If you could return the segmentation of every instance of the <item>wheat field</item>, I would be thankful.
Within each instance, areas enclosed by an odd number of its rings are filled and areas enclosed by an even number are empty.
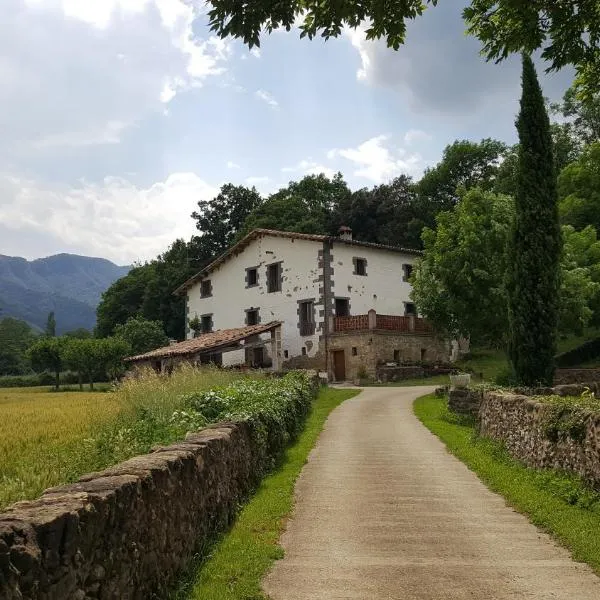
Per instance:
[[[137,378],[124,381],[114,392],[52,392],[47,388],[0,388],[0,511],[16,501],[36,498],[47,488],[74,481],[84,473],[101,469],[146,450],[154,442],[169,443],[171,433],[168,427],[168,417],[179,405],[183,394],[225,385],[242,375],[225,370],[184,367],[167,379],[149,371]],[[139,442],[136,430],[141,412],[153,418],[144,422],[143,443]],[[115,453],[113,440],[118,439],[121,432],[131,435],[131,444],[121,444]]]

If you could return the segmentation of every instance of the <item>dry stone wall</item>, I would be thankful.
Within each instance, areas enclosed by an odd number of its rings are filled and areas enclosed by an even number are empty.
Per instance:
[[[49,489],[37,500],[17,503],[0,516],[0,599],[5,600],[136,600],[164,597],[176,576],[192,557],[197,548],[230,524],[240,503],[255,485],[282,446],[257,446],[249,423],[223,423],[186,436],[185,440],[132,459],[100,472],[86,475],[77,483]]]
[[[529,466],[537,468],[550,468],[570,471],[579,475],[594,487],[600,488],[600,413],[589,412],[584,416],[581,434],[576,439],[564,432],[555,439],[548,435],[548,424],[556,417],[551,404],[541,402],[531,397],[512,393],[496,392],[488,392],[483,395],[479,409],[479,426],[481,435],[503,442],[511,455]]]

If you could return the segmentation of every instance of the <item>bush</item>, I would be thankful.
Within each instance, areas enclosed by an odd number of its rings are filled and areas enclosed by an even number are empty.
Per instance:
[[[43,372],[38,374],[0,376],[0,388],[32,387],[53,385],[55,382],[55,376],[47,372]],[[77,373],[67,371],[60,374],[60,379],[61,385],[72,385],[78,383],[78,377]],[[107,382],[108,380],[106,373],[98,372],[93,380],[96,382]]]
[[[583,363],[596,359],[600,356],[600,337],[588,341],[573,349],[556,356],[555,363],[557,367],[570,367],[577,366]]]

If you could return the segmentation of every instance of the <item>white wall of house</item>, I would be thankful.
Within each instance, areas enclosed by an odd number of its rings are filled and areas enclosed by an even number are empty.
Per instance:
[[[319,331],[315,329],[315,335],[301,337],[298,328],[298,301],[308,299],[319,300],[319,283],[318,252],[323,248],[320,242],[269,236],[263,236],[254,240],[239,254],[228,260],[206,277],[211,280],[212,296],[202,299],[200,281],[188,290],[188,318],[213,314],[213,330],[245,326],[245,309],[259,308],[260,320],[262,324],[275,320],[282,321],[282,354],[287,351],[289,358],[301,355],[303,346],[308,356],[314,356],[318,349]],[[268,293],[267,288],[267,265],[281,261],[282,277],[281,291]],[[245,358],[243,351],[223,353],[223,365],[243,364]],[[246,268],[258,267],[258,285],[251,287],[246,286]],[[321,307],[315,306],[315,321],[319,323],[319,311]],[[188,337],[192,337],[193,332],[188,332]]]
[[[411,303],[410,295],[411,285],[403,280],[404,272],[402,264],[415,264],[417,260],[415,256],[398,252],[344,244],[339,242],[333,244],[332,252],[333,280],[333,296],[341,298],[350,298],[350,315],[366,314],[371,308],[380,314],[405,315],[405,303]],[[366,259],[366,275],[362,276],[354,273],[354,258]]]

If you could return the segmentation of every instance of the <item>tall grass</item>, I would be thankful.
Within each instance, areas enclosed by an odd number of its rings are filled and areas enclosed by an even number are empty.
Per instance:
[[[177,423],[172,423],[173,412],[184,406],[183,395],[225,385],[246,376],[239,373],[212,368],[200,369],[184,366],[168,377],[162,377],[150,370],[141,372],[137,377],[126,380],[111,392],[101,394],[84,392],[51,393],[24,388],[0,390],[0,511],[13,502],[38,497],[46,488],[74,481],[84,473],[99,470],[148,450],[154,444],[171,442],[184,434],[196,424],[182,419]]]

